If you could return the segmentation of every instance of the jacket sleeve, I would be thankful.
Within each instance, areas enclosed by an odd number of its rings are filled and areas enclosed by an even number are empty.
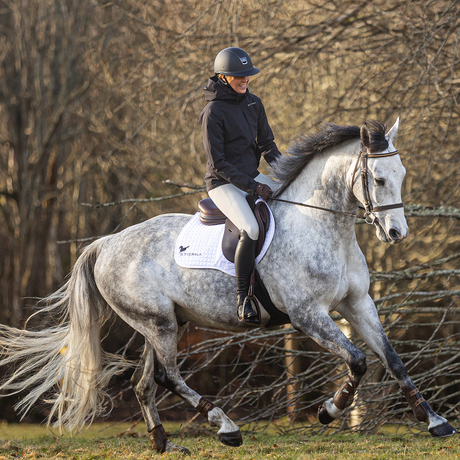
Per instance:
[[[260,115],[259,113],[258,128],[257,144],[260,153],[269,164],[270,164],[279,157],[282,156],[278,149],[274,141],[274,136],[272,131],[269,125],[268,121],[263,104],[260,101],[261,108]]]
[[[203,112],[200,120],[202,129],[204,147],[208,161],[215,175],[234,185],[245,192],[252,194],[255,190],[257,183],[253,178],[243,173],[235,166],[226,160],[224,152],[224,129],[221,120],[209,110]]]

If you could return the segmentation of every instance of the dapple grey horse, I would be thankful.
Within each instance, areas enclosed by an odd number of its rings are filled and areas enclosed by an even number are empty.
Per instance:
[[[159,452],[189,451],[169,441],[162,426],[155,402],[156,386],[161,385],[178,395],[207,417],[210,424],[218,427],[218,436],[224,444],[239,446],[243,442],[239,428],[222,410],[187,386],[176,365],[177,343],[189,322],[219,328],[239,330],[249,327],[237,319],[235,279],[217,270],[180,268],[174,261],[174,241],[191,216],[182,213],[159,216],[97,241],[86,247],[73,269],[71,277],[61,289],[47,298],[42,310],[52,315],[60,314],[59,325],[40,331],[23,331],[4,326],[0,330],[0,349],[3,356],[2,365],[21,361],[0,388],[11,393],[31,389],[16,406],[24,413],[44,394],[51,405],[49,419],[55,419],[57,425],[71,429],[80,428],[103,412],[106,386],[111,377],[126,366],[121,357],[105,353],[100,346],[100,328],[112,310],[145,338],[144,352],[131,380],[148,428],[152,448]],[[273,172],[281,184],[275,198],[295,204],[272,200],[271,207],[276,223],[276,231],[270,247],[257,268],[274,305],[289,315],[292,325],[345,362],[350,372],[339,390],[319,408],[319,419],[323,424],[330,423],[352,404],[355,392],[366,370],[366,357],[345,336],[330,317],[331,311],[337,311],[354,327],[399,384],[417,419],[426,422],[430,433],[438,438],[456,433],[445,419],[434,412],[410,379],[404,365],[388,341],[374,304],[369,295],[369,275],[365,259],[356,241],[354,216],[360,203],[365,205],[367,219],[375,225],[378,239],[391,244],[399,243],[409,234],[401,201],[401,187],[405,171],[394,145],[399,126],[399,119],[387,134],[381,123],[369,122],[360,127],[326,124],[317,134],[301,137],[274,167]],[[270,320],[262,307],[262,327]]]

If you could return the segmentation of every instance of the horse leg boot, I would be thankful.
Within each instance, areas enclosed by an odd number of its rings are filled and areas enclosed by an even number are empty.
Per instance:
[[[254,324],[260,324],[259,315],[252,307],[252,303],[248,298],[247,300],[250,284],[251,276],[253,272],[255,263],[255,252],[257,241],[251,239],[245,230],[241,230],[239,237],[239,241],[236,248],[235,255],[235,267],[237,290],[237,310],[239,321]]]

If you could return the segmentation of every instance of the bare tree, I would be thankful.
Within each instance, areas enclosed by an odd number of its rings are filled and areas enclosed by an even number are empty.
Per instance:
[[[86,16],[77,12],[86,10],[86,4],[54,1],[36,2],[26,0],[17,2],[2,2],[0,6],[2,13],[0,17],[2,47],[0,103],[2,108],[1,159],[3,164],[1,175],[1,193],[3,197],[2,216],[2,238],[6,243],[5,257],[2,261],[2,289],[8,293],[2,300],[10,307],[9,321],[16,324],[22,316],[22,297],[44,294],[57,283],[56,276],[62,276],[60,256],[55,252],[56,229],[59,224],[59,193],[63,186],[61,170],[69,166],[72,160],[71,141],[80,135],[78,108],[79,102],[88,89],[89,83],[82,77],[81,68],[83,43],[81,39],[87,31]],[[47,270],[50,264],[55,268],[51,273]]]

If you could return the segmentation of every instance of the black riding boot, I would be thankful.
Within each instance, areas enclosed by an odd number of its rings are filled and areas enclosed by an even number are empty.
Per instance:
[[[236,248],[235,257],[235,266],[237,289],[237,295],[238,317],[240,321],[256,324],[259,324],[258,314],[252,307],[252,302],[250,301],[245,302],[246,297],[247,298],[250,285],[251,276],[254,268],[255,260],[255,250],[257,241],[251,239],[245,230],[241,230],[239,238],[239,241]]]

